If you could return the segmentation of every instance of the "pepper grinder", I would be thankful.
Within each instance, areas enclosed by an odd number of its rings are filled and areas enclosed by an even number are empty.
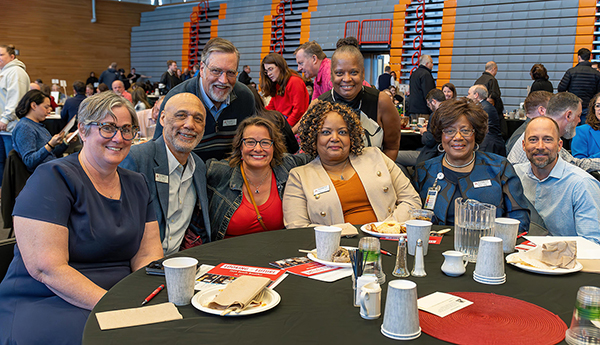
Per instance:
[[[414,267],[411,273],[413,275],[411,276],[420,277],[425,277],[426,275],[424,261],[423,248],[423,244],[421,239],[418,239],[417,242],[416,246],[415,255]]]
[[[395,267],[392,273],[393,276],[398,277],[406,277],[411,276],[407,268],[407,250],[406,239],[402,237],[398,242],[397,254]]]

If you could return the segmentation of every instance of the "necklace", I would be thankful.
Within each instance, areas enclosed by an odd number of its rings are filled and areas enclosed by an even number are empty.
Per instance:
[[[339,173],[340,179],[340,180],[344,181],[346,179],[343,177],[343,173],[349,161],[349,159],[347,158],[342,169],[340,175]],[[334,173],[328,170],[327,171],[327,172],[333,175],[337,176],[339,174],[334,174]]]
[[[265,176],[258,185],[258,186],[251,182],[250,183],[254,186],[255,190],[254,192],[257,194],[259,194],[259,189],[261,186],[265,181],[270,174],[267,171],[267,174]]]
[[[448,157],[447,159],[447,154],[444,155],[444,160],[450,167],[457,168],[463,168],[468,166],[474,162],[475,158],[475,154],[473,151],[473,154],[472,159],[468,162],[462,165],[455,165],[449,162]]]

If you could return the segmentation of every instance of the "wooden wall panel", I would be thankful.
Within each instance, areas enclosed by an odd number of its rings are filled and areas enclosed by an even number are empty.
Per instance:
[[[18,58],[25,63],[31,80],[42,79],[46,84],[50,84],[52,79],[66,79],[69,85],[67,92],[72,93],[71,85],[76,80],[85,81],[92,70],[98,76],[114,60],[129,73],[131,27],[140,25],[140,13],[153,10],[154,6],[112,1],[97,0],[96,5],[96,23],[91,23],[92,13],[92,0],[19,0],[0,0],[1,17],[0,24],[0,44],[14,44],[20,51]]]

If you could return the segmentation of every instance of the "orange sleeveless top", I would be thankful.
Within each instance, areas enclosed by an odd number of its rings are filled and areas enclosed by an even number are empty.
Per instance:
[[[353,224],[364,224],[377,221],[377,218],[369,201],[363,185],[356,172],[349,180],[339,180],[333,181],[333,183],[340,200],[344,216],[345,222]]]

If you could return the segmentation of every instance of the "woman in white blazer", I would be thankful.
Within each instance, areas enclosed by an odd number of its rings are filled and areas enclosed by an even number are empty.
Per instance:
[[[355,112],[347,106],[321,101],[314,106],[303,116],[299,131],[301,146],[305,153],[318,157],[306,165],[292,169],[286,186],[283,201],[284,223],[287,228],[304,227],[318,225],[330,225],[346,223],[361,224],[377,221],[394,220],[401,222],[409,219],[408,210],[421,208],[420,198],[408,179],[393,161],[386,156],[377,148],[363,148],[362,133],[363,129]]]

